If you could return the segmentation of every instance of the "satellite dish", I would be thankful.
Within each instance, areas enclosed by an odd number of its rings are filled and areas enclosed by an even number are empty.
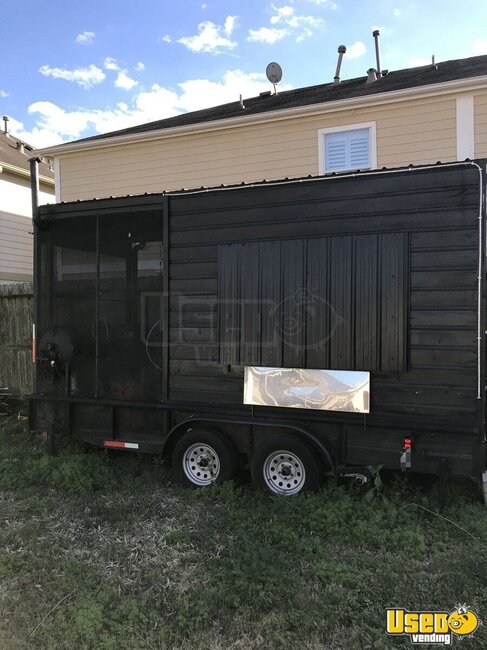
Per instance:
[[[280,65],[276,62],[272,62],[267,65],[266,70],[266,75],[268,79],[273,85],[275,94],[277,93],[276,84],[280,82],[282,78],[282,69]]]

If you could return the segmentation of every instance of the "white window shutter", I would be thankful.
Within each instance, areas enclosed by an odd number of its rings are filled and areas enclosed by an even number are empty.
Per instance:
[[[362,169],[371,167],[370,154],[370,130],[366,128],[347,131],[340,131],[333,133],[327,133],[325,136],[325,171],[330,172],[351,169]]]
[[[369,145],[369,129],[361,129],[359,130],[349,132],[350,168],[366,168],[370,166]]]
[[[326,162],[325,167],[326,171],[335,171],[347,168],[347,133],[332,133],[325,137]]]

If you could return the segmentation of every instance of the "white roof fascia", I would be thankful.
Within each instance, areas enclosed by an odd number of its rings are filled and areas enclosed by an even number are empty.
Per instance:
[[[35,150],[37,155],[51,158],[65,154],[74,153],[85,150],[111,147],[134,143],[181,136],[193,133],[202,133],[233,128],[250,124],[255,124],[327,113],[334,112],[344,109],[357,108],[389,104],[404,100],[431,98],[479,89],[485,90],[487,82],[487,75],[464,79],[382,93],[301,106],[239,117],[228,118],[137,133],[107,137],[89,141],[81,141],[57,145],[53,147]]]
[[[26,178],[30,178],[30,171],[24,169],[8,163],[0,162],[0,173],[7,172],[19,176]],[[45,184],[54,186],[55,182],[54,178],[51,178],[43,175],[39,175],[39,181]]]

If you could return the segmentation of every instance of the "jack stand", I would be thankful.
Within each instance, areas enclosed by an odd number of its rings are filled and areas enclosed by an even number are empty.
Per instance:
[[[49,455],[53,456],[57,455],[56,443],[55,436],[55,431],[54,422],[48,432],[47,443],[47,451]]]
[[[487,506],[487,471],[486,469],[481,476],[482,486],[482,491],[485,505]]]

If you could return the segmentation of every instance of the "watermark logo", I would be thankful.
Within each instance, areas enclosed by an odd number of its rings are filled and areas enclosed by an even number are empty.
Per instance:
[[[455,637],[462,638],[472,637],[479,626],[482,622],[476,613],[465,604],[457,605],[454,611],[410,611],[401,608],[387,609],[387,634],[393,636],[408,635],[411,643],[416,645],[433,644],[451,646]]]

